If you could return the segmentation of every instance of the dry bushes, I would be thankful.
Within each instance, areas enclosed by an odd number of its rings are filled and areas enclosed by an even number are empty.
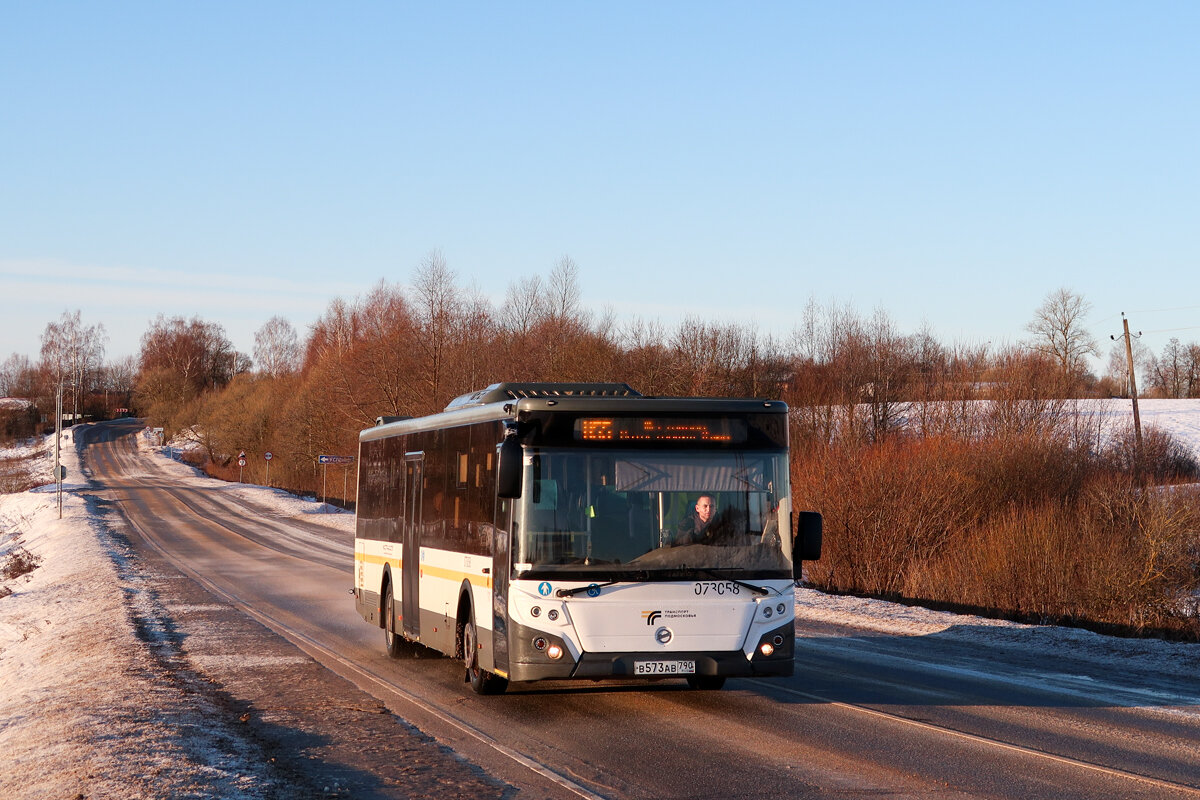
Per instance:
[[[1195,458],[1187,449],[1165,432],[1152,426],[1146,428],[1143,433],[1141,466],[1147,480],[1156,484],[1166,484],[1197,479],[1200,469]],[[1135,433],[1132,427],[1126,427],[1115,435],[1103,454],[1105,464],[1110,470],[1120,473],[1133,473],[1138,465]]]
[[[1112,470],[1113,454],[1082,445],[1069,429],[1022,433],[970,440],[949,436],[887,441],[870,445],[842,443],[796,455],[792,484],[799,504],[825,513],[826,530],[824,559],[809,566],[811,581],[822,588],[961,607],[1026,620],[1067,622],[1138,632],[1150,630],[1200,638],[1200,621],[1189,610],[1200,587],[1200,512],[1191,490],[1143,489],[1128,475]],[[1150,462],[1148,471],[1179,476],[1178,447],[1156,435],[1162,460]]]
[[[9,551],[0,564],[0,578],[7,580],[12,580],[30,573],[41,564],[42,558],[31,553],[23,547],[18,546]]]
[[[0,494],[12,494],[26,491],[36,485],[29,468],[28,459],[22,458],[5,458],[0,460]]]

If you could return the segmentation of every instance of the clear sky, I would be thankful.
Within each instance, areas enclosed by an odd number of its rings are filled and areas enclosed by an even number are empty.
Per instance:
[[[564,254],[579,265],[583,298],[590,308],[675,322],[689,314],[787,335],[807,301],[885,310],[906,333],[927,322],[943,342],[1015,342],[1047,293],[1065,286],[1092,302],[1091,329],[1106,351],[1124,310],[1156,353],[1171,335],[1200,341],[1200,4],[1185,2],[630,2],[580,3],[0,2],[0,360],[14,352],[37,358],[43,328],[69,309],[109,330],[108,356],[136,354],[141,334],[158,313],[218,321],[241,351],[252,353],[254,330],[278,313],[303,333],[336,296],[352,300],[382,279],[407,284],[423,257],[438,249],[460,279],[497,302],[520,277],[548,274]]]

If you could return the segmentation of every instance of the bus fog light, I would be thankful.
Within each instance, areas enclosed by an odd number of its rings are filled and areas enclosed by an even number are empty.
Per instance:
[[[546,651],[547,656],[552,659],[556,660],[562,657],[563,653],[563,650],[561,646],[557,644],[550,644]]]
[[[548,645],[547,641],[544,637],[535,637],[532,643],[534,648],[539,651],[545,651]]]
[[[768,642],[764,642],[760,647],[760,652],[765,656],[772,656],[775,650],[775,646],[772,643]]]
[[[781,646],[784,642],[784,636],[776,634],[773,638],[773,644],[777,647]]]

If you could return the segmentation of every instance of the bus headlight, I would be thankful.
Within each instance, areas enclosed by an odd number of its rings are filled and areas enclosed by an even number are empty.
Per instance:
[[[767,657],[772,656],[775,650],[775,646],[770,642],[763,642],[760,647],[760,651],[762,655]]]
[[[558,643],[551,643],[546,650],[546,655],[553,660],[557,660],[561,658],[563,654],[563,649]]]

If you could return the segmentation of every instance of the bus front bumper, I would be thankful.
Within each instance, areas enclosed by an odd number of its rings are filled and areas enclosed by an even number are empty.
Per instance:
[[[549,659],[545,651],[536,650],[530,642],[540,637],[566,648],[562,640],[549,634],[514,624],[510,647],[509,680],[516,681],[591,679],[641,679],[673,676],[638,674],[636,663],[650,661],[695,662],[695,673],[673,675],[686,678],[690,674],[702,676],[749,677],[784,677],[793,675],[794,653],[794,623],[789,621],[786,625],[764,633],[750,659],[743,651],[717,652],[584,652],[578,661],[572,661],[569,654],[556,661]],[[763,655],[761,646],[770,641],[775,651],[770,655]]]

